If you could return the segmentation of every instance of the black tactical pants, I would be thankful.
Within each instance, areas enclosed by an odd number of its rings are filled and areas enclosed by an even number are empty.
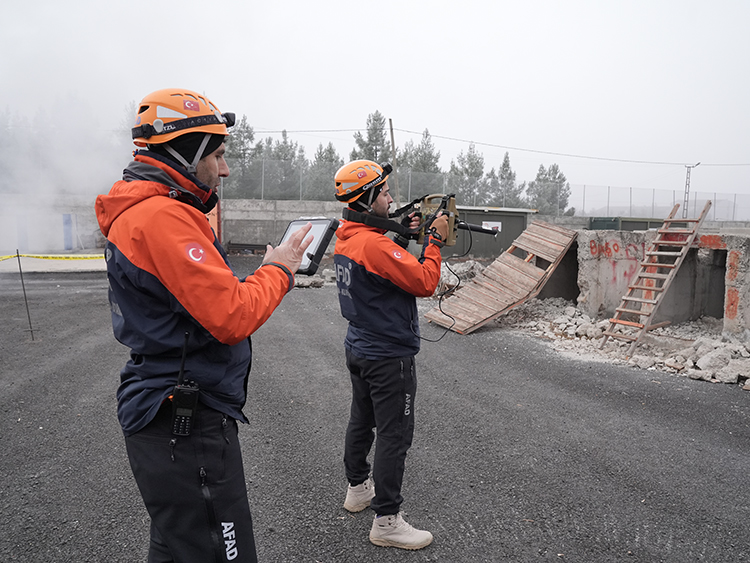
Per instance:
[[[142,430],[125,439],[132,471],[151,519],[151,537],[147,563],[256,563],[257,559],[250,510],[248,502],[236,421],[212,409],[202,407],[197,411],[191,435],[186,437],[174,436],[171,432],[171,403],[166,403],[153,421]]]
[[[346,433],[344,462],[347,479],[351,485],[357,485],[368,479],[370,468],[367,457],[375,437],[373,429],[377,429],[373,467],[373,475],[376,495],[371,503],[371,508],[379,515],[398,514],[403,499],[401,492],[406,455],[412,443],[414,427],[414,404],[417,384],[414,357],[395,358],[379,360],[367,360],[356,356],[347,351],[346,358],[352,384],[351,414]]]

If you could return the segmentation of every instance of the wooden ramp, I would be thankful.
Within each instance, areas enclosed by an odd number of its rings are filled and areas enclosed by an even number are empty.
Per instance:
[[[630,357],[643,336],[646,332],[669,324],[669,321],[652,324],[655,313],[695,240],[699,229],[713,203],[709,199],[697,219],[677,219],[676,214],[680,205],[676,204],[662,226],[657,232],[657,236],[640,264],[639,270],[632,279],[622,301],[603,336],[599,349],[603,348],[609,338],[624,340],[631,343],[626,356]]]
[[[506,313],[513,308],[538,294],[577,236],[577,232],[555,225],[535,221],[514,241],[512,245],[481,273],[469,281],[439,305],[428,312],[425,316],[430,321],[450,329],[460,334],[467,334]],[[537,266],[537,257],[549,263],[545,268]],[[513,253],[519,250],[527,255],[522,258]]]

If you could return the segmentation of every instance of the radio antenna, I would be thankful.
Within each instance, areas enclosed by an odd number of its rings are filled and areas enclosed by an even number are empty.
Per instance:
[[[190,334],[187,330],[184,335],[184,343],[183,347],[180,367],[178,377],[178,385],[182,385],[184,380],[184,369],[186,358],[188,343]]]

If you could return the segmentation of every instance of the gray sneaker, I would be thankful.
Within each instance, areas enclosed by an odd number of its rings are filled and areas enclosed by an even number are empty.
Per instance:
[[[355,486],[348,485],[346,498],[344,504],[344,508],[350,512],[360,512],[369,506],[372,499],[375,495],[374,484],[372,478],[368,478],[365,482]]]
[[[416,550],[428,546],[433,540],[433,535],[428,531],[420,530],[416,529],[406,522],[399,513],[395,515],[387,515],[376,517],[375,516],[369,538],[372,543],[379,546],[388,547],[394,547],[411,550]]]

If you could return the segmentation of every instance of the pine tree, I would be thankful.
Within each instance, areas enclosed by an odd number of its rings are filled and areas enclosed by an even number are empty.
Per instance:
[[[441,172],[439,165],[440,156],[440,152],[436,150],[428,129],[425,129],[420,142],[414,149],[411,165],[412,171],[427,173],[440,174]]]
[[[536,179],[528,184],[527,192],[529,199],[529,204],[538,210],[540,214],[549,215],[563,215],[567,206],[571,192],[570,186],[565,176],[560,170],[557,164],[551,164],[548,170],[541,164],[538,170]]]
[[[513,208],[524,207],[529,206],[522,194],[525,186],[525,183],[520,186],[516,184],[516,174],[511,168],[509,155],[507,151],[504,156],[503,162],[499,170],[499,192],[494,200],[496,205]]]
[[[252,152],[254,169],[257,175],[258,169],[263,167],[260,175],[262,184],[262,198],[267,199],[300,199],[304,190],[302,181],[309,167],[309,163],[306,158],[304,148],[296,142],[289,139],[286,130],[282,130],[282,141],[275,141],[270,137],[257,143]]]
[[[344,165],[344,161],[338,154],[331,142],[324,148],[321,142],[317,148],[314,158],[304,182],[305,190],[304,188],[303,199],[322,200],[332,200],[335,191],[334,186],[334,178],[337,170]]]
[[[413,199],[417,194],[425,195],[442,192],[443,186],[443,177],[439,166],[440,152],[435,150],[429,131],[425,129],[419,144],[415,146],[412,140],[405,143],[403,151],[399,151],[398,162],[399,172],[401,180],[400,191],[408,199]]]
[[[224,197],[251,197],[250,191],[252,183],[251,176],[253,151],[254,129],[248,124],[246,115],[243,115],[239,122],[230,129],[230,134],[225,142],[226,149],[225,158],[230,169],[230,176],[223,181],[224,189]]]
[[[458,204],[471,206],[485,204],[489,200],[487,183],[484,179],[484,156],[477,151],[474,144],[470,144],[466,153],[461,151],[455,161],[451,161],[448,183],[451,192],[456,194],[456,200]]]
[[[389,161],[391,157],[390,145],[386,131],[386,121],[384,116],[377,110],[368,116],[366,128],[366,138],[358,131],[354,134],[354,138],[356,147],[350,152],[350,160],[366,159],[378,163],[383,163]]]

